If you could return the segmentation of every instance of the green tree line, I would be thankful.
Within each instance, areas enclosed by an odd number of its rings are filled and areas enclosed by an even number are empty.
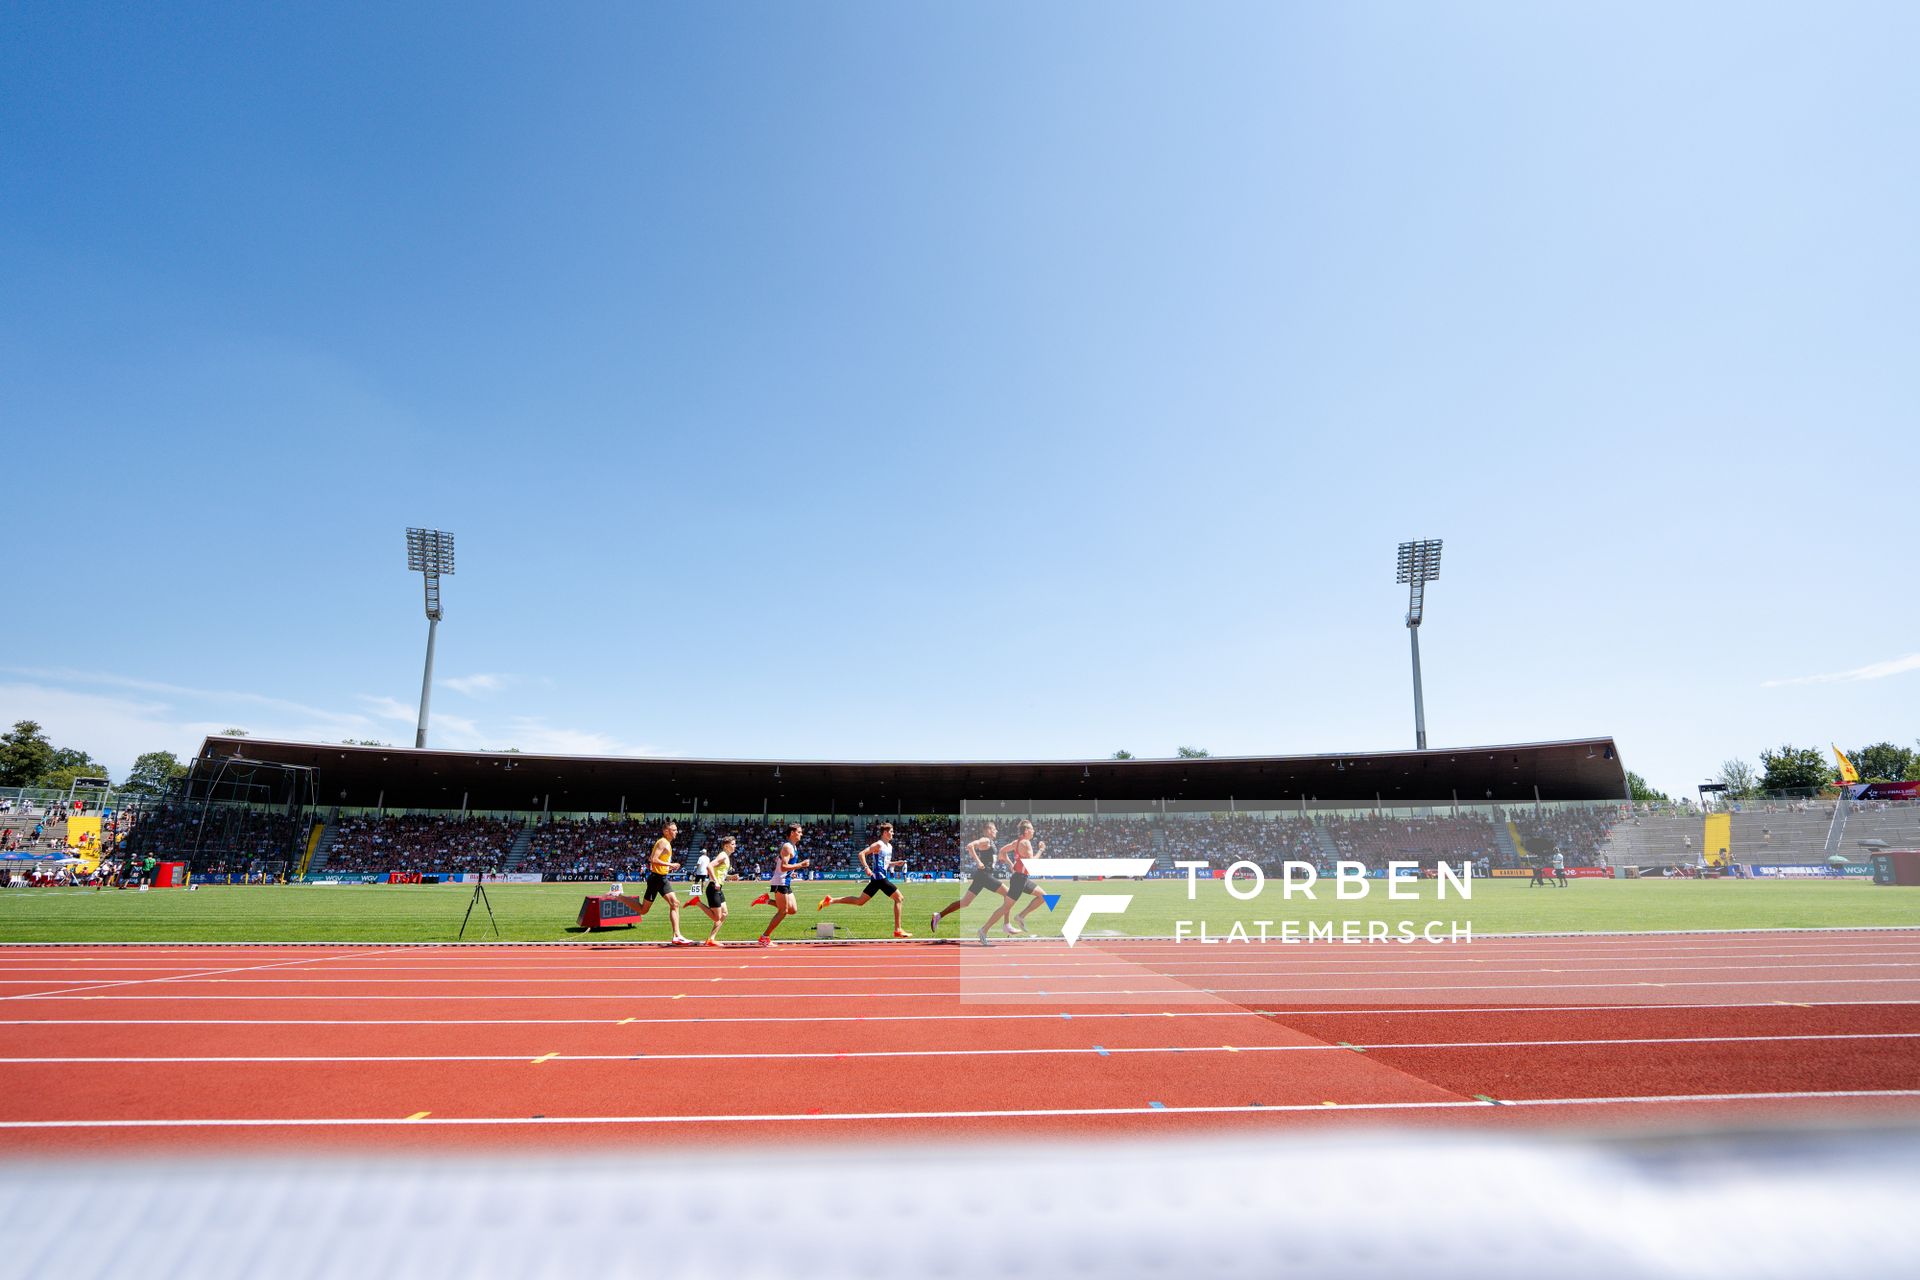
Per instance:
[[[40,723],[22,719],[0,737],[0,787],[23,787],[65,791],[78,778],[102,778],[113,781],[107,768],[82,749],[53,745]],[[137,757],[128,775],[117,784],[118,791],[158,796],[175,780],[185,775],[186,767],[171,751],[152,751]]]

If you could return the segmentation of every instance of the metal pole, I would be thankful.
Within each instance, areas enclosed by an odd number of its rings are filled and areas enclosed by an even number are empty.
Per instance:
[[[1414,703],[1416,726],[1416,749],[1425,750],[1427,745],[1418,639],[1418,627],[1410,624],[1409,629],[1411,645]]]
[[[435,641],[437,628],[437,619],[429,618],[429,630],[415,747],[418,749],[426,747],[430,695],[432,679]]]

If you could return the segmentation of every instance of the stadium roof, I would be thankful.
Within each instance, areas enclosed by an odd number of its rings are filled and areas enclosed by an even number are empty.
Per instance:
[[[1624,800],[1627,792],[1623,767],[1611,737],[1527,744],[1321,755],[1117,760],[934,762],[845,762],[538,755],[322,744],[211,735],[202,745],[200,770],[225,757],[312,768],[321,804],[416,809],[551,810],[558,812],[682,813],[694,807],[712,813],[955,813],[1029,802],[1139,809],[1165,801],[1170,809],[1233,801],[1239,808],[1389,804]]]

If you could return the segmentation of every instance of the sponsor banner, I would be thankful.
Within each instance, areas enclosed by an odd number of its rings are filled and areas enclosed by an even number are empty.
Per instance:
[[[318,877],[308,877],[308,883],[316,885],[375,884],[387,882],[385,874],[367,873],[323,873]]]
[[[466,884],[477,883],[542,883],[543,875],[537,872],[518,872],[516,873],[457,873],[447,878],[453,882]]]
[[[1604,867],[1568,867],[1564,871],[1569,878],[1613,878],[1613,869]],[[1493,868],[1489,874],[1493,877],[1520,877],[1531,878],[1535,872],[1530,868]],[[1555,874],[1550,866],[1545,873],[1550,877]]]
[[[1871,865],[1828,866],[1819,864],[1795,865],[1774,865],[1756,864],[1748,868],[1754,876],[1766,878],[1869,878],[1874,874]]]
[[[1853,800],[1920,800],[1920,781],[1905,781],[1901,782],[1873,783],[1857,785],[1849,789]]]

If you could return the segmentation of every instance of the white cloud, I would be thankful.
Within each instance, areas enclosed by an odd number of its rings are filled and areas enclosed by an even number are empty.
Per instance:
[[[654,754],[646,748],[623,742],[609,734],[597,731],[574,729],[549,725],[541,717],[517,716],[511,720],[506,744],[531,753],[575,754],[612,756]]]
[[[0,668],[37,678],[0,683],[0,703],[6,723],[25,718],[40,722],[56,744],[86,750],[121,777],[140,753],[165,749],[190,758],[205,737],[231,726],[244,727],[257,738],[323,743],[352,739],[392,741],[396,746],[410,746],[417,706],[379,693],[353,695],[353,709],[334,710],[244,691],[200,689],[108,673],[55,669]],[[657,755],[656,751],[600,731],[552,725],[539,716],[511,715],[503,726],[437,710],[429,717],[431,746],[460,750],[517,748],[530,753],[605,755]]]
[[[356,700],[368,709],[369,713],[381,719],[403,723],[416,723],[418,709],[388,695],[356,695]]]
[[[447,678],[440,682],[452,690],[468,696],[475,696],[496,692],[505,687],[513,677],[500,673],[477,673],[469,675]]]
[[[1799,685],[1860,682],[1881,679],[1920,669],[1920,652],[1891,660],[1871,664],[1845,671],[1763,681],[1762,687],[1775,687]]]

